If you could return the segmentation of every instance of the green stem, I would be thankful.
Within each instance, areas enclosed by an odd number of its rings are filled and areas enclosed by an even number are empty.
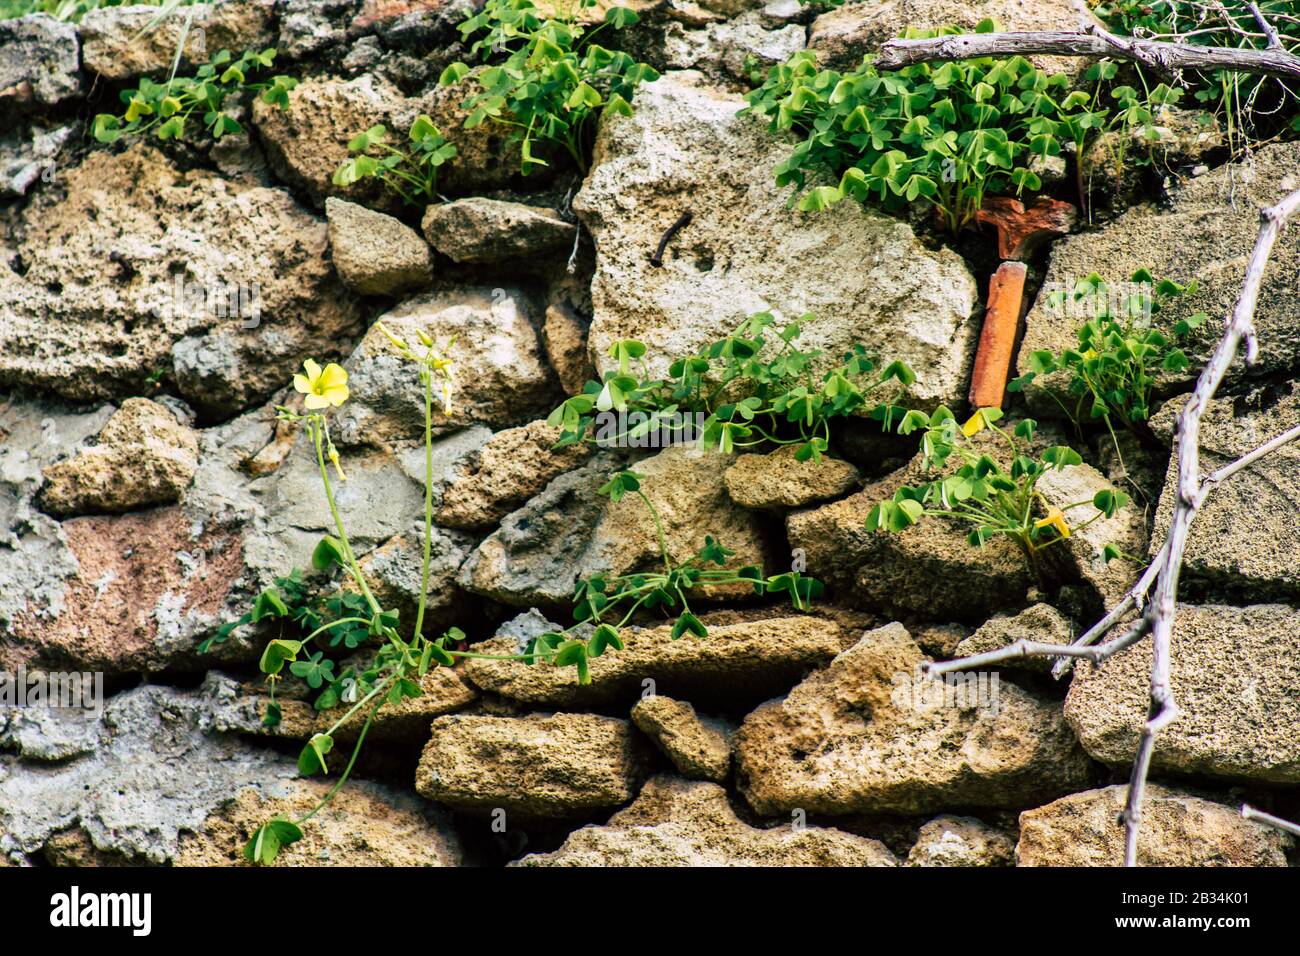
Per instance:
[[[422,369],[424,379],[425,431],[425,500],[423,557],[420,594],[414,632],[417,639],[423,636],[422,630],[427,601],[431,560],[433,466],[432,443],[432,370],[426,367]]]
[[[314,416],[311,427],[319,470],[328,504],[350,572],[375,615],[381,614],[381,608],[371,592],[358,563],[345,531],[328,476],[323,445],[324,435],[324,427],[320,416]]]

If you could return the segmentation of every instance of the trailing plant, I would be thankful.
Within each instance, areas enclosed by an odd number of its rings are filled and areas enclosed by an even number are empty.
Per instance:
[[[617,340],[608,353],[619,364],[552,411],[547,423],[563,430],[558,445],[587,441],[599,444],[630,444],[655,433],[689,438],[697,428],[704,447],[726,452],[764,444],[799,445],[794,457],[801,461],[820,458],[829,445],[831,421],[864,411],[871,392],[891,381],[910,387],[916,375],[905,363],[895,360],[874,376],[876,365],[860,344],[843,354],[839,363],[825,370],[821,350],[802,350],[796,345],[811,314],[780,328],[771,312],[752,314],[731,333],[693,354],[670,363],[667,379],[651,379],[644,364],[646,345],[636,340]],[[626,429],[611,432],[598,418],[599,413],[621,413]],[[902,410],[881,403],[868,411],[886,424]]]
[[[229,50],[220,51],[190,77],[172,77],[162,84],[143,77],[136,88],[123,90],[119,98],[127,106],[122,115],[97,114],[92,125],[93,136],[100,142],[111,143],[124,136],[141,135],[151,131],[161,140],[178,139],[184,135],[191,117],[200,117],[204,129],[217,139],[224,135],[241,132],[243,128],[236,118],[223,108],[228,97],[248,92],[257,93],[263,101],[281,108],[287,106],[289,92],[297,86],[297,79],[283,75],[262,76],[272,67],[277,51],[269,48],[259,52],[250,50],[235,60]]]
[[[1088,499],[1059,507],[1049,506],[1035,488],[1045,473],[1082,463],[1082,457],[1068,446],[1052,446],[1034,455],[1030,449],[1037,426],[1031,418],[1020,421],[1010,433],[996,426],[1003,413],[997,408],[978,409],[965,424],[959,425],[949,409],[941,407],[930,415],[914,410],[906,413],[898,426],[901,434],[920,432],[924,467],[942,473],[953,463],[957,467],[943,477],[915,486],[901,486],[890,499],[873,506],[865,525],[871,531],[899,532],[929,516],[947,519],[969,528],[967,539],[972,546],[981,546],[1000,534],[1017,542],[1035,573],[1041,575],[1040,552],[1104,517],[1111,517],[1129,501],[1124,493],[1107,488]],[[1006,444],[1008,467],[972,439],[988,429]],[[1070,524],[1070,513],[1084,507],[1093,512],[1080,523]],[[1106,560],[1120,556],[1119,550],[1107,545]]]
[[[633,96],[639,83],[656,79],[658,72],[621,51],[612,51],[591,41],[603,30],[617,31],[638,21],[637,13],[623,6],[610,7],[599,24],[583,23],[582,12],[597,7],[597,0],[576,0],[559,6],[554,15],[545,18],[531,0],[489,0],[458,27],[464,41],[473,40],[471,55],[494,64],[476,72],[460,60],[446,67],[439,80],[444,85],[455,85],[470,76],[480,89],[463,103],[470,112],[464,126],[471,129],[489,120],[509,126],[511,141],[520,144],[522,173],[528,174],[534,167],[549,165],[536,151],[537,143],[556,145],[569,154],[581,170],[586,171],[594,128],[593,119],[607,112],[630,115]]]
[[[1115,432],[1117,426],[1139,435],[1152,412],[1152,395],[1158,374],[1183,372],[1190,364],[1185,352],[1173,343],[1185,338],[1208,318],[1202,311],[1158,328],[1157,317],[1180,297],[1194,295],[1198,288],[1196,280],[1184,285],[1169,279],[1155,280],[1146,268],[1132,274],[1129,286],[1121,296],[1095,273],[1077,283],[1071,290],[1055,290],[1048,296],[1048,308],[1065,315],[1080,315],[1086,319],[1078,330],[1078,347],[1056,354],[1046,350],[1032,351],[1027,360],[1029,371],[1009,383],[1009,390],[1020,391],[1037,377],[1061,371],[1070,373],[1065,400],[1051,388],[1048,392],[1078,429],[1096,421],[1105,425],[1123,462]]]
[[[1194,45],[1264,50],[1270,41],[1256,21],[1249,0],[1220,0],[1211,4],[1198,0],[1093,0],[1094,12],[1117,33]],[[1222,125],[1234,156],[1282,131],[1300,132],[1300,94],[1280,79],[1221,70],[1208,73],[1188,71],[1180,78],[1205,115]],[[1274,29],[1283,48],[1300,53],[1300,3],[1295,0],[1259,0],[1254,5]],[[1136,65],[1137,75],[1145,81],[1145,70]]]
[[[437,180],[439,168],[456,155],[456,147],[446,139],[428,115],[422,113],[412,124],[407,134],[408,150],[388,145],[389,134],[384,124],[376,125],[351,139],[347,144],[350,157],[333,174],[332,180],[335,186],[346,187],[364,179],[373,178],[385,184],[411,205],[424,206],[438,201]]]
[[[655,526],[663,569],[622,575],[593,575],[579,581],[574,591],[574,624],[562,631],[549,631],[529,640],[522,657],[528,664],[541,660],[559,666],[576,666],[580,683],[590,682],[588,659],[600,656],[606,648],[623,649],[620,632],[639,611],[657,611],[675,616],[670,635],[674,641],[688,635],[707,637],[707,627],[692,610],[687,593],[699,589],[714,589],[740,583],[752,587],[756,594],[786,596],[797,610],[806,611],[823,590],[822,582],[795,571],[765,577],[759,566],[725,567],[734,552],[707,535],[703,546],[686,560],[678,561],[669,553],[659,512],[640,485],[644,476],[626,469],[615,474],[598,491],[616,504],[630,494],[638,498],[649,512]]]
[[[935,206],[947,228],[955,233],[971,222],[987,193],[1021,193],[1041,189],[1041,178],[1030,166],[1035,158],[1059,155],[1067,119],[1081,122],[1087,96],[1071,89],[1066,75],[1048,75],[1021,57],[914,65],[895,72],[878,72],[868,59],[849,73],[819,69],[814,52],[800,50],[788,63],[771,68],[764,85],[748,94],[745,112],[768,118],[773,132],[793,131],[803,138],[776,168],[777,184],[796,187],[798,209],[818,210],[848,198],[874,200],[893,210],[919,199]],[[909,38],[958,33],[955,29],[928,31],[909,29]],[[996,24],[987,19],[976,28],[980,32],[994,32]]]

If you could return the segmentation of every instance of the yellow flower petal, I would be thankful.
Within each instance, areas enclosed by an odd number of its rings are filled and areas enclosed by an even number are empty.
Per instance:
[[[305,400],[305,407],[309,410],[317,410],[329,407],[330,403],[325,397],[315,393],[309,393]]]
[[[1062,511],[1057,508],[1052,508],[1046,517],[1035,522],[1034,528],[1037,529],[1048,527],[1052,527],[1059,533],[1062,538],[1069,538],[1071,534],[1071,530]]]
[[[350,391],[347,385],[336,385],[323,389],[322,396],[328,404],[337,407],[342,405],[349,397]]]
[[[962,433],[967,437],[972,437],[984,428],[986,424],[984,417],[978,409],[962,427]]]
[[[300,393],[307,394],[311,392],[311,384],[307,376],[300,374],[295,374],[293,381],[294,389]]]
[[[321,375],[321,368],[318,363],[311,359],[307,359],[304,363],[304,368],[310,382],[314,385]]]
[[[319,375],[319,385],[322,391],[328,391],[336,387],[346,385],[348,378],[346,370],[336,363],[329,363]]]

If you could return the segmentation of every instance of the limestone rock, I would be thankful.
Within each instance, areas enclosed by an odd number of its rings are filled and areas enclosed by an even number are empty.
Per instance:
[[[395,295],[427,286],[432,280],[432,258],[428,246],[415,231],[395,218],[331,196],[325,202],[332,260],[344,284],[355,291],[367,295]]]
[[[953,657],[965,657],[996,650],[1019,641],[1066,645],[1074,639],[1074,627],[1066,617],[1050,605],[1041,603],[1033,605],[1014,615],[1000,614],[994,616],[956,646]],[[1022,668],[1042,672],[1051,671],[1056,659],[1045,657],[1026,657],[1003,662],[1000,666]]]
[[[807,572],[834,587],[838,600],[899,615],[946,621],[980,622],[997,610],[1018,606],[1033,581],[1025,556],[1011,539],[999,535],[980,548],[969,545],[964,528],[943,518],[926,519],[898,533],[866,530],[865,522],[874,505],[890,498],[900,485],[915,485],[929,478],[919,456],[906,467],[840,501],[792,514],[787,518],[787,531],[792,548],[802,549],[807,561]]]
[[[1300,612],[1280,604],[1245,607],[1179,605],[1171,643],[1171,686],[1180,711],[1178,719],[1162,731],[1152,761],[1153,770],[1281,784],[1300,782],[1300,744],[1293,730],[1300,718],[1300,700],[1294,691],[1300,680]],[[1065,708],[1066,716],[1087,751],[1097,759],[1116,768],[1132,764],[1138,733],[1148,709],[1152,643],[1148,638],[1097,667],[1076,666]]]
[[[1243,818],[1230,807],[1151,783],[1146,790],[1137,854],[1137,866],[1287,866],[1285,851],[1295,842],[1290,836]],[[1018,866],[1122,866],[1124,858],[1125,830],[1118,820],[1127,796],[1126,784],[1072,794],[1020,815],[1020,839],[1016,849]]]
[[[758,813],[775,816],[799,808],[811,813],[929,813],[955,807],[1016,808],[1087,785],[1092,777],[1090,764],[1060,712],[1059,706],[1010,684],[971,680],[955,687],[918,675],[923,656],[902,625],[893,624],[874,631],[781,698],[764,704],[747,717],[736,736],[736,764],[739,789]]]
[[[328,261],[326,226],[303,211],[284,190],[228,181],[203,170],[183,172],[150,145],[137,144],[122,152],[91,151],[79,165],[59,172],[64,189],[39,192],[16,217],[15,234],[23,268],[0,256],[0,387],[31,388],[83,403],[142,393],[149,375],[168,373],[181,397],[205,416],[228,417],[286,385],[306,355],[323,362],[345,353],[362,324],[356,300],[340,286]]]
[[[480,422],[495,427],[516,426],[547,415],[558,401],[558,386],[544,359],[537,332],[542,310],[532,295],[521,289],[470,286],[439,289],[410,298],[379,318],[391,332],[419,349],[417,331],[426,333],[441,347],[453,336],[457,337],[448,357],[453,360],[455,380],[451,415],[443,414],[435,382],[434,429],[440,433]],[[422,441],[424,433],[424,397],[415,366],[399,355],[382,331],[375,325],[345,363],[353,398],[336,417],[335,440],[350,444],[379,444],[394,440]]]
[[[274,0],[228,0],[220,3],[199,3],[188,6],[184,11],[160,17],[158,10],[141,5],[114,6],[90,9],[81,20],[82,60],[86,69],[113,83],[140,76],[159,74],[155,79],[165,80],[183,35],[185,39],[179,69],[186,72],[206,62],[220,50],[227,49],[237,58],[246,50],[261,50],[274,45],[275,37],[273,30]]]
[[[597,377],[587,350],[588,323],[581,318],[573,308],[566,303],[556,303],[547,307],[542,332],[542,337],[548,360],[558,376],[564,393],[570,395],[580,393],[587,381]]]
[[[281,851],[275,866],[364,866],[441,867],[462,865],[461,851],[449,821],[432,806],[410,796],[367,781],[350,780],[324,809],[303,827],[304,838]],[[175,866],[254,866],[243,858],[242,848],[259,826],[278,814],[293,820],[306,814],[323,798],[332,785],[329,781],[295,780],[288,783],[281,794],[268,796],[251,787],[238,791],[229,802],[203,821],[196,833],[183,834]]]
[[[1184,556],[1183,578],[1236,598],[1249,601],[1286,600],[1300,596],[1300,543],[1294,525],[1295,502],[1300,499],[1300,446],[1288,443],[1213,489],[1191,525]],[[1202,474],[1209,474],[1300,423],[1300,388],[1290,384],[1279,390],[1264,388],[1244,396],[1211,400],[1201,420],[1200,453]],[[1166,539],[1177,492],[1177,460],[1171,457],[1155,517],[1150,552],[1157,553]],[[1152,429],[1172,445],[1175,418],[1185,404],[1185,399],[1172,399],[1152,418]]]
[[[961,402],[977,335],[975,282],[960,259],[950,251],[933,252],[923,248],[906,224],[847,202],[813,215],[787,209],[788,189],[776,187],[770,171],[790,150],[753,117],[736,115],[744,99],[705,85],[697,73],[669,73],[638,90],[633,117],[608,116],[600,127],[592,169],[572,204],[595,238],[598,258],[592,288],[594,312],[589,345],[600,371],[612,366],[607,354],[612,341],[629,337],[647,343],[649,375],[663,375],[671,362],[729,333],[750,314],[766,310],[791,321],[808,312],[817,318],[805,324],[801,344],[836,357],[858,342],[887,361],[904,359],[919,375],[907,398],[918,403]],[[667,228],[688,208],[694,219],[668,244],[662,269],[650,265],[649,257]]]
[[[672,761],[679,773],[688,778],[723,782],[729,773],[731,760],[731,738],[734,728],[719,720],[698,715],[692,704],[656,694],[643,698],[632,707],[631,718],[640,730],[650,736]]]
[[[799,445],[790,445],[766,454],[741,454],[723,476],[728,493],[735,503],[747,508],[764,509],[796,508],[839,497],[858,486],[859,470],[848,461],[824,457],[820,463],[814,461],[798,462],[794,457]]]
[[[573,832],[559,849],[552,853],[527,855],[513,866],[698,866],[895,866],[898,862],[880,842],[818,826],[755,828],[739,819],[727,800],[726,790],[714,784],[661,777],[648,781],[635,802],[614,815],[606,826],[588,826]]]
[[[372,179],[343,189],[332,184],[332,176],[348,156],[347,141],[376,124],[386,125],[391,142],[404,141],[414,118],[423,113],[457,146],[457,156],[439,168],[438,190],[448,195],[507,186],[518,177],[519,148],[506,146],[506,127],[488,122],[468,131],[462,127],[467,114],[459,105],[470,92],[468,86],[437,87],[421,99],[406,97],[388,81],[368,73],[350,80],[327,77],[304,80],[292,93],[287,110],[255,101],[253,119],[277,176],[305,192],[318,207],[328,195],[356,201],[366,198],[395,209],[402,202],[396,194],[378,189]]]
[[[1079,25],[1079,11],[1068,0],[884,0],[876,3],[849,3],[821,14],[812,24],[808,43],[825,65],[845,70],[859,65],[864,55],[875,54],[881,43],[899,36],[909,27],[928,29],[952,26],[971,32],[984,19],[992,17],[1003,31],[1075,31]],[[1052,72],[1078,73],[1083,69],[1078,59],[1036,56],[1031,58],[1039,68]]]
[[[29,129],[17,128],[0,139],[0,198],[10,198],[24,195],[35,182],[43,177],[48,179],[56,174],[58,157],[64,145],[72,136],[75,128],[71,125],[50,128],[34,126]]]
[[[51,107],[79,94],[82,87],[79,65],[80,48],[77,27],[44,14],[38,14],[0,21],[0,115],[12,111],[24,112],[32,108]]]
[[[1074,528],[1069,540],[1050,546],[1059,553],[1050,555],[1052,561],[1068,563],[1070,575],[1090,586],[1107,606],[1119,601],[1135,584],[1143,568],[1134,561],[1123,559],[1105,561],[1104,552],[1107,545],[1114,545],[1127,555],[1140,556],[1146,548],[1146,519],[1140,506],[1132,502],[1109,518],[1100,518],[1083,527],[1097,513],[1091,504],[1066,512],[1066,519]],[[1115,487],[1099,472],[1087,463],[1050,470],[1039,479],[1036,488],[1047,507],[1064,509],[1071,504],[1083,501],[1090,502],[1098,492]]]
[[[421,795],[453,808],[487,812],[497,809],[529,819],[561,819],[578,817],[626,804],[634,795],[640,770],[634,737],[627,721],[590,714],[562,714],[516,717],[452,715],[436,718],[431,727],[432,736],[421,757],[416,776],[416,790]]]
[[[462,570],[461,583],[467,589],[513,606],[567,603],[577,578],[600,572],[619,574],[662,564],[654,518],[641,500],[631,495],[616,503],[596,493],[614,468],[606,455],[581,468],[562,475],[526,505],[503,520],[501,527],[484,541]],[[718,454],[700,454],[695,447],[677,445],[636,463],[635,469],[658,512],[669,554],[680,561],[699,550],[708,535],[735,552],[727,566],[771,565],[756,517],[730,503],[721,480],[731,458]],[[712,593],[739,596],[752,592],[747,585],[742,588],[714,589]]]
[[[753,70],[763,76],[770,67],[784,63],[796,52],[805,46],[805,30],[801,24],[778,25],[772,30],[767,16],[759,11],[748,11],[732,19],[706,25],[701,29],[687,29],[680,23],[672,22],[666,25],[663,44],[663,50],[667,65],[673,70],[696,69],[720,80],[749,81]]]
[[[708,637],[671,639],[671,626],[627,629],[624,633],[625,650],[608,652],[590,661],[592,681],[587,685],[578,684],[573,669],[478,659],[467,660],[466,673],[472,683],[484,690],[528,703],[552,706],[588,706],[636,700],[645,690],[644,680],[653,680],[655,692],[698,700],[742,699],[753,703],[780,691],[803,673],[832,659],[841,649],[841,629],[832,622],[805,616],[775,617],[729,624],[715,623],[711,615],[703,615]],[[475,646],[488,653],[517,653],[530,638],[551,628],[538,614],[534,624]]]
[[[503,430],[494,435],[468,464],[461,476],[447,488],[437,515],[437,523],[454,528],[477,529],[491,527],[544,489],[554,478],[581,465],[591,455],[591,447],[585,443],[553,449],[561,431],[539,420],[521,427]]]
[[[295,761],[271,751],[254,748],[213,731],[201,692],[144,685],[108,699],[99,720],[90,722],[95,740],[89,751],[70,760],[47,764],[27,756],[27,750],[0,754],[0,830],[7,831],[4,853],[36,853],[49,838],[77,820],[98,852],[160,864],[176,859],[183,832],[194,832],[237,791],[248,785],[279,793],[298,776]],[[50,727],[70,721],[85,724],[88,718],[79,713],[62,714],[46,708],[29,708],[31,717]]]
[[[921,828],[916,841],[907,858],[906,865],[917,867],[997,867],[1014,865],[1015,842],[1003,832],[975,818],[944,815],[929,821]]]
[[[1109,282],[1125,282],[1138,268],[1148,268],[1156,278],[1200,282],[1197,295],[1178,300],[1176,312],[1162,313],[1169,321],[1201,310],[1214,317],[1228,314],[1237,297],[1258,229],[1256,209],[1274,203],[1300,185],[1300,143],[1284,143],[1261,148],[1248,165],[1226,164],[1175,189],[1168,204],[1135,206],[1101,229],[1064,238],[1054,243],[1044,289],[1029,312],[1019,363],[1027,371],[1027,358],[1034,350],[1060,351],[1077,347],[1078,318],[1048,304],[1050,290],[1070,288],[1081,278],[1096,272]],[[1259,363],[1252,367],[1251,375],[1288,371],[1300,366],[1300,326],[1292,278],[1300,269],[1300,237],[1292,230],[1279,238],[1264,278],[1256,318],[1260,346]],[[1069,383],[1055,375],[1032,382],[1025,393],[1039,417],[1060,417],[1061,411],[1047,390],[1059,390]],[[1185,347],[1192,374],[1201,367],[1220,336],[1218,322],[1206,322]],[[1242,374],[1240,363],[1229,372],[1230,382]]]
[[[115,513],[179,501],[198,468],[198,443],[192,430],[178,422],[170,410],[147,399],[133,398],[125,400],[99,433],[96,444],[79,452],[76,456],[44,469],[43,503],[50,514],[61,516],[102,512]]]
[[[570,248],[573,244],[576,225],[565,221],[554,209],[482,197],[471,197],[443,204],[429,205],[421,224],[426,240],[439,252],[458,263],[511,263],[515,268],[528,269],[531,259]]]

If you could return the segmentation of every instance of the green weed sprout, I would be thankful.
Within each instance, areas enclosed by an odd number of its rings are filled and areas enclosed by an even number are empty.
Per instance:
[[[504,54],[504,61],[472,74],[480,89],[463,103],[470,112],[464,127],[473,129],[489,119],[509,127],[512,141],[520,143],[522,173],[550,164],[534,151],[538,143],[554,144],[567,152],[581,171],[587,171],[594,118],[605,113],[630,115],[632,98],[639,83],[656,79],[658,72],[622,51],[612,51],[591,41],[603,30],[617,31],[639,20],[636,13],[625,7],[611,7],[598,25],[580,23],[580,12],[597,6],[597,0],[579,0],[561,5],[553,17],[543,18],[532,0],[490,0],[459,26],[464,41],[474,40],[470,53],[486,63]],[[441,85],[455,85],[473,72],[466,63],[458,61],[448,66],[439,77]]]
[[[1010,433],[995,425],[1003,413],[995,408],[978,409],[965,424],[959,425],[949,409],[941,407],[930,415],[914,410],[906,413],[899,425],[900,435],[920,432],[924,467],[942,472],[952,460],[957,466],[949,475],[915,486],[901,486],[889,500],[876,504],[865,523],[868,531],[901,532],[926,517],[943,518],[969,528],[967,539],[972,546],[981,546],[998,535],[1008,536],[1020,546],[1035,574],[1041,574],[1039,553],[1100,519],[1111,517],[1129,502],[1125,493],[1110,489],[1099,490],[1092,499],[1049,508],[1035,486],[1045,473],[1082,463],[1081,455],[1066,446],[1051,446],[1035,456],[1028,451],[1037,427],[1032,419],[1021,420]],[[986,428],[1006,443],[1010,464],[1008,468],[971,440]],[[1070,514],[1077,509],[1089,509],[1093,512],[1080,523],[1070,524]],[[1120,555],[1108,549],[1107,559]]]
[[[112,143],[125,136],[142,135],[151,131],[161,140],[181,139],[193,117],[201,117],[202,127],[216,139],[242,131],[242,125],[223,108],[227,97],[244,92],[256,92],[265,103],[281,108],[287,107],[289,94],[298,84],[293,77],[278,74],[258,81],[252,78],[272,68],[277,51],[269,48],[259,52],[250,50],[234,61],[229,50],[220,51],[191,77],[172,77],[162,84],[143,77],[136,88],[121,91],[120,99],[127,107],[121,116],[106,113],[96,115],[92,125],[92,134],[100,143]]]
[[[437,184],[439,168],[456,155],[456,147],[446,139],[428,115],[422,113],[412,124],[408,132],[409,151],[388,144],[389,133],[384,125],[378,124],[351,139],[347,145],[351,155],[333,174],[332,181],[335,186],[347,187],[361,180],[371,178],[379,180],[400,195],[409,205],[422,206],[437,202],[439,198]]]

